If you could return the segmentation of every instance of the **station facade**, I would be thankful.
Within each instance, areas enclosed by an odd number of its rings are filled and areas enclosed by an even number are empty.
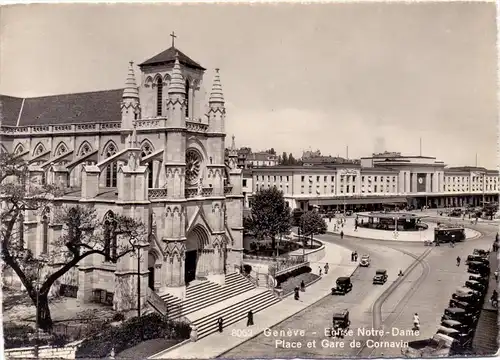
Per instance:
[[[469,204],[479,206],[484,203],[498,201],[499,191],[498,171],[477,167],[449,167],[434,157],[424,156],[404,156],[399,153],[386,153],[361,158],[360,164],[343,164],[316,166],[281,166],[257,168],[245,170],[243,178],[243,191],[246,206],[250,205],[252,194],[259,190],[275,186],[283,192],[286,200],[292,208],[307,209],[312,206],[318,206],[321,210],[352,209],[363,207],[368,210],[382,208],[384,204],[399,204],[404,207],[408,205],[418,208],[425,206],[432,208],[440,207],[460,207]]]

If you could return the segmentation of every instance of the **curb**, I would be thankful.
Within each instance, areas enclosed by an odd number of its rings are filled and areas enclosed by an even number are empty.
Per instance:
[[[332,295],[329,293],[324,296],[303,308],[281,320],[272,325],[268,327],[269,329],[287,320],[301,312],[323,300],[325,298]],[[243,344],[250,340],[254,339],[255,338],[264,332],[264,330],[263,330],[250,337],[246,338],[245,339],[244,341],[216,355],[216,357],[219,357],[225,354]],[[352,276],[359,266],[359,264],[357,264],[351,273],[350,276]],[[315,280],[318,281],[320,280]]]

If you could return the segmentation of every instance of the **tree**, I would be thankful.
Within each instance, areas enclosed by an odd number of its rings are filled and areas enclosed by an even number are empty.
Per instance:
[[[79,206],[71,207],[61,206],[53,199],[60,194],[58,189],[49,185],[41,185],[32,180],[26,163],[10,154],[2,153],[0,157],[0,195],[2,199],[1,216],[2,225],[1,230],[2,258],[6,265],[16,273],[34,304],[38,304],[38,322],[41,329],[50,331],[52,324],[48,297],[51,286],[62,276],[86,257],[95,254],[100,254],[115,262],[121,257],[133,251],[144,236],[144,225],[140,221],[124,216],[116,216],[112,219],[113,233],[120,240],[118,245],[110,250],[110,243],[105,240],[106,225],[98,221],[95,210],[90,206]],[[53,209],[54,213],[52,222],[62,226],[62,235],[47,245],[47,249],[40,255],[35,254],[24,246],[22,239],[23,235],[18,225],[25,213],[43,213],[48,209]]]
[[[308,211],[304,213],[301,217],[302,232],[305,237],[311,237],[311,247],[312,245],[312,239],[314,235],[326,233],[327,229],[327,225],[325,221],[322,217],[318,212],[313,210],[314,211]]]
[[[249,231],[253,233],[257,239],[271,238],[272,242],[272,249],[276,249],[276,237],[279,235],[288,234],[291,229],[291,212],[284,199],[283,192],[278,190],[275,186],[271,188],[258,191],[252,198],[251,217],[246,221],[246,225],[250,227]]]
[[[296,161],[295,158],[294,158],[292,153],[289,153],[288,158],[288,164],[291,165],[296,165]]]
[[[281,159],[282,159],[281,164],[284,165],[288,165],[288,157],[286,152],[283,152]]]

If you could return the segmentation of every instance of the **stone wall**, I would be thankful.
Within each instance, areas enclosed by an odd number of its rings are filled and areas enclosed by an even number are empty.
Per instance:
[[[43,346],[39,347],[39,359],[75,359],[76,350],[80,341],[78,341],[61,348],[56,348],[49,346]],[[4,354],[6,359],[17,358],[34,359],[34,347],[25,347],[23,348],[19,348],[9,349],[5,350]]]

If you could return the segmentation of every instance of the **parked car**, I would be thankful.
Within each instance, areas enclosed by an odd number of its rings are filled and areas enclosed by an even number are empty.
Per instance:
[[[488,286],[489,282],[489,280],[487,276],[483,276],[476,274],[472,274],[469,276],[469,280],[477,281],[478,282],[484,285],[484,286]]]
[[[466,310],[466,311],[471,313],[476,314],[481,310],[481,306],[478,304],[473,304],[455,299],[451,299],[449,302],[449,307],[452,308],[460,308]]]
[[[481,298],[479,295],[463,293],[461,292],[454,292],[456,293],[452,294],[452,299],[455,300],[465,302],[476,305],[477,304],[481,305]]]
[[[485,294],[487,289],[486,286],[481,283],[477,281],[471,280],[467,280],[465,283],[465,287],[475,290],[481,293],[481,294]]]
[[[473,327],[471,325],[463,324],[461,322],[454,320],[443,320],[440,325],[457,330],[464,334],[471,336],[473,335],[474,331]]]
[[[468,265],[472,262],[479,262],[489,266],[489,260],[486,258],[480,255],[468,255],[466,262],[467,266]]]
[[[477,316],[463,309],[455,307],[456,308],[449,308],[445,309],[444,313],[441,319],[441,322],[445,320],[455,320],[460,322],[464,324],[472,325],[476,323],[478,318]]]
[[[380,284],[384,285],[388,278],[387,271],[388,270],[383,269],[377,269],[375,275],[373,279],[373,284]]]
[[[368,255],[362,255],[360,262],[360,266],[365,267],[369,267],[370,265],[370,256]]]

